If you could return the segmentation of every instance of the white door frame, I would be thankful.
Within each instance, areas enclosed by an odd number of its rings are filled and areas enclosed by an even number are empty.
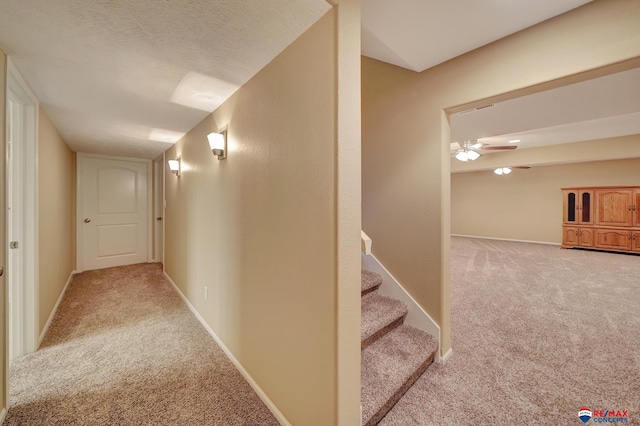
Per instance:
[[[163,207],[164,203],[164,183],[163,179],[164,173],[164,154],[153,162],[154,174],[153,184],[154,194],[154,227],[155,233],[154,256],[155,263],[156,262],[164,263],[164,211]],[[158,218],[162,218],[159,222]]]
[[[152,198],[153,194],[153,188],[151,184],[153,173],[152,161],[147,159],[111,156],[82,153],[77,153],[76,176],[76,265],[77,272],[83,272],[83,231],[84,227],[82,207],[83,205],[81,181],[81,167],[83,159],[90,158],[105,159],[138,162],[147,164],[147,258],[147,262],[153,262],[153,222],[153,202]]]
[[[22,150],[21,169],[19,175],[10,176],[9,156],[5,157],[7,173],[7,183],[14,182],[22,195],[21,206],[21,239],[18,243],[20,252],[11,253],[11,249],[7,247],[6,266],[10,266],[10,257],[18,253],[21,257],[21,270],[13,276],[19,276],[19,280],[12,280],[12,269],[7,268],[7,305],[18,302],[16,307],[21,311],[18,317],[8,321],[12,334],[19,337],[13,341],[20,347],[11,347],[12,343],[7,338],[8,354],[10,358],[35,351],[38,346],[39,329],[38,306],[39,297],[38,290],[39,276],[38,263],[38,177],[37,162],[38,138],[39,101],[30,89],[9,57],[7,61],[7,123],[11,126],[11,101],[20,104],[19,112],[22,116],[24,133],[20,139],[23,143]],[[5,224],[7,237],[15,232],[9,229],[9,219]],[[9,143],[10,131],[6,132],[5,147]]]

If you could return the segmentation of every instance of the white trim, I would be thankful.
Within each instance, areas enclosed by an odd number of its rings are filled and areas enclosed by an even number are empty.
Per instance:
[[[161,172],[162,180],[162,199],[161,203],[162,223],[162,263],[163,273],[165,272],[166,246],[166,181],[165,172],[166,156],[164,151],[162,157],[162,168]]]
[[[37,307],[39,298],[39,209],[38,161],[39,109],[39,101],[23,78],[9,56],[7,62],[6,88],[7,92],[5,103],[8,105],[10,94],[19,99],[20,104],[24,106],[25,127],[26,131],[21,162],[25,165],[21,175],[23,199],[23,228],[22,237],[23,241],[19,241],[22,250],[24,262],[24,274],[21,279],[22,283],[24,305],[22,314],[24,319],[20,333],[23,337],[21,354],[26,354],[37,350],[38,336],[39,311]],[[9,136],[8,131],[3,142],[7,144]],[[7,107],[7,120],[9,111]],[[5,222],[5,231],[7,226]]]
[[[153,238],[155,227],[153,199],[154,186],[153,185],[153,161],[148,159],[147,163],[147,235],[147,262],[154,262],[153,252],[154,254]]]
[[[83,253],[83,236],[82,232],[83,228],[82,202],[81,173],[81,165],[83,159],[90,158],[145,163],[147,170],[147,234],[147,262],[152,264],[153,260],[152,254],[153,252],[153,238],[151,232],[153,232],[153,210],[152,193],[153,189],[152,180],[152,160],[130,157],[123,157],[83,153],[77,153],[76,160],[76,262],[77,273],[83,272],[83,261],[82,257]]]
[[[152,218],[154,233],[154,259],[156,263],[164,263],[164,213],[163,209],[164,191],[163,187],[164,183],[164,173],[163,162],[164,154],[153,161],[153,180],[154,196],[153,211],[154,213]],[[158,223],[157,217],[161,218],[160,224]]]
[[[372,241],[370,237],[363,231],[361,229],[361,250],[364,254],[369,255],[371,255]]]
[[[197,310],[186,297],[167,273],[164,271],[164,275],[169,282],[187,305],[196,318],[213,338],[223,351],[236,367],[267,407],[280,423],[283,426],[291,426],[291,424],[250,375],[238,360],[206,322]]]
[[[377,291],[382,295],[398,299],[405,303],[408,309],[408,313],[405,319],[405,323],[435,336],[438,342],[437,360],[440,361],[440,353],[441,331],[440,327],[395,278],[391,274],[377,259],[374,255],[367,255],[361,254],[361,258],[362,268],[379,274],[382,278],[383,283]]]
[[[71,282],[73,277],[77,272],[72,270],[57,300],[41,333],[39,339],[38,343],[38,347],[42,344],[43,339],[47,332],[54,317],[65,294]]]
[[[448,361],[452,354],[452,348],[448,348],[450,349],[441,357],[440,362],[443,365]]]
[[[4,421],[7,413],[7,411],[4,407],[1,412],[0,410],[0,423],[1,425]]]
[[[561,243],[552,242],[538,241],[526,240],[514,239],[502,238],[482,236],[465,235],[459,234],[451,234],[452,237],[471,238],[478,239],[482,239],[502,241],[517,242],[526,243],[539,244],[548,245],[561,246]]]

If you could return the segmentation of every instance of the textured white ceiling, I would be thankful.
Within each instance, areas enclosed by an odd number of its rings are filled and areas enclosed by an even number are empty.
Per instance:
[[[590,2],[592,0],[364,0],[362,4],[362,52],[366,56],[416,71],[421,71],[565,12]]]
[[[95,0],[0,0],[0,46],[12,59],[71,148],[77,151],[153,159],[192,128],[331,8],[326,0]],[[414,70],[420,71],[588,2],[583,0],[363,0],[362,47],[364,55]],[[536,132],[539,142],[575,139],[586,133],[601,134],[614,128],[628,132],[637,127],[637,117],[624,111],[619,116],[609,115],[580,120],[566,108],[558,111],[551,122],[544,122],[544,111],[530,110],[517,118],[495,115],[492,122],[506,124],[504,129],[487,129],[488,121],[481,121],[475,128],[454,126],[452,130],[457,139],[495,138],[528,133],[531,142]],[[580,106],[597,105],[595,101]]]
[[[148,158],[154,158],[170,146],[172,138],[163,136],[167,142],[148,140],[153,135],[176,135],[187,132],[207,115],[206,111],[170,102],[174,92],[183,79],[190,73],[207,77],[218,82],[224,90],[218,104],[254,75],[331,8],[325,0],[279,0],[257,1],[225,0],[111,0],[97,1],[75,0],[1,0],[0,5],[0,46],[11,58],[40,101],[42,106],[71,148],[77,151]]]

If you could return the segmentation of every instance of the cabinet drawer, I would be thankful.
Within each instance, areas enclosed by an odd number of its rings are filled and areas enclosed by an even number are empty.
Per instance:
[[[631,231],[616,230],[608,229],[596,229],[596,234],[595,247],[597,248],[621,250],[631,250],[632,235]]]

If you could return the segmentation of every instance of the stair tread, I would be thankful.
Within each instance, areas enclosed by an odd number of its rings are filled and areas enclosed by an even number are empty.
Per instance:
[[[434,337],[411,326],[401,325],[362,350],[361,389],[362,412],[363,424],[377,424],[384,416],[433,361],[438,345]]]
[[[364,294],[368,292],[373,291],[379,287],[382,283],[382,277],[378,274],[361,268],[361,293]]]
[[[408,311],[406,305],[399,300],[387,297],[374,293],[363,297],[361,303],[361,343],[364,345],[366,341],[381,331],[406,315]]]

